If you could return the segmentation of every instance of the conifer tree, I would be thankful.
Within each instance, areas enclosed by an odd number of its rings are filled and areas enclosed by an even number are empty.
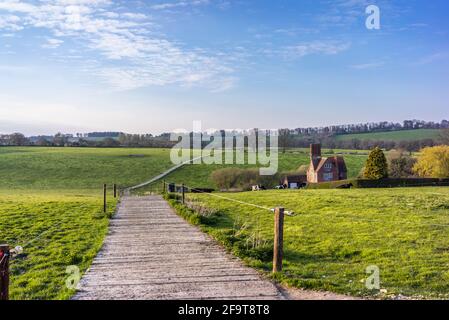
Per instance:
[[[367,160],[364,173],[364,177],[367,179],[376,180],[383,179],[388,177],[388,167],[387,160],[382,150],[378,147],[377,147],[371,151]]]

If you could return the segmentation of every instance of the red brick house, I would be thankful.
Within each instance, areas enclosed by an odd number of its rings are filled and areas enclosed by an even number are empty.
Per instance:
[[[321,157],[321,144],[312,144],[310,148],[310,152],[311,162],[307,172],[307,183],[314,183],[334,181],[343,180],[347,179],[347,168],[343,157],[339,156],[327,157]]]

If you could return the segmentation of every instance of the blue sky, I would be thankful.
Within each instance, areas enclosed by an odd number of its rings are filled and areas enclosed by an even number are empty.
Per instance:
[[[157,133],[181,128],[190,129],[194,120],[202,120],[204,128],[252,128],[302,127],[388,120],[397,121],[408,119],[440,120],[449,117],[449,17],[449,3],[444,0],[371,1],[363,0],[252,0],[153,0],[149,1],[75,0],[0,0],[0,132],[20,131],[29,134],[107,130]],[[372,3],[380,8],[381,30],[367,30],[365,8]]]

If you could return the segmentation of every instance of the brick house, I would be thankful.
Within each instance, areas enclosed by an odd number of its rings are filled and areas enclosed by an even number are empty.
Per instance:
[[[307,183],[314,183],[334,181],[343,180],[347,179],[347,168],[343,157],[339,156],[327,157],[321,157],[321,144],[312,144],[310,147],[310,152],[311,162],[308,169],[307,174]]]

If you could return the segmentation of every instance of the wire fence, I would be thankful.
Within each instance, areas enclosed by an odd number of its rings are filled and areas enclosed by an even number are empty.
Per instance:
[[[337,279],[345,279],[350,286],[357,287],[355,277],[366,278],[365,269],[355,269],[354,265],[367,261],[381,266],[381,270],[391,278],[398,276],[410,277],[403,286],[413,293],[415,289],[410,283],[420,281],[424,291],[437,294],[440,290],[449,297],[449,293],[446,289],[433,289],[439,286],[444,287],[444,283],[428,283],[421,279],[431,278],[428,274],[432,269],[432,277],[444,279],[447,270],[443,267],[448,264],[449,244],[449,215],[447,210],[449,203],[444,204],[444,198],[433,198],[438,200],[435,206],[424,204],[411,208],[404,207],[387,215],[386,211],[381,214],[374,214],[372,210],[358,213],[352,210],[335,209],[331,215],[322,212],[318,215],[304,214],[303,210],[295,213],[298,204],[291,208],[285,205],[285,227],[289,229],[284,234],[286,244],[284,250],[288,250],[289,258],[300,261],[304,265],[293,267],[290,260],[288,274],[296,267],[314,279],[309,281],[326,282],[325,286],[332,286]],[[276,209],[266,205],[269,201],[262,203],[246,201],[241,194],[210,192],[184,184],[173,184],[163,183],[163,191],[179,204],[198,212],[212,213],[216,210],[224,210],[224,214],[233,220],[235,235],[245,234],[250,249],[272,246],[275,236],[263,213],[273,213]],[[315,262],[313,258],[306,258],[315,254],[326,262]],[[379,213],[386,209],[379,206],[372,209]],[[446,194],[435,191],[432,196],[443,196]],[[305,248],[298,251],[298,245],[294,242],[301,243]],[[284,198],[280,197],[275,203],[282,203]],[[264,198],[264,191],[260,191],[260,199]],[[315,217],[320,217],[319,222],[312,222]],[[372,257],[365,257],[366,252],[371,252]],[[219,201],[206,201],[208,197]],[[224,228],[217,224],[216,229]],[[328,222],[322,217],[329,217]],[[253,200],[259,197],[248,197]],[[397,280],[388,279],[393,283]]]
[[[278,272],[282,271],[282,263],[284,246],[283,242],[287,240],[288,246],[294,241],[300,240],[306,242],[304,238],[313,237],[317,226],[303,223],[307,219],[313,219],[313,217],[294,212],[292,208],[276,208],[261,204],[238,199],[239,195],[219,193],[185,184],[177,184],[160,181],[143,187],[140,194],[164,194],[177,203],[201,215],[214,216],[215,210],[214,205],[209,206],[201,198],[207,197],[222,201],[229,210],[234,211],[230,218],[233,237],[243,239],[247,250],[255,254],[264,251],[258,249],[271,247],[270,253],[273,263],[273,271]],[[335,215],[328,221],[328,225],[323,225],[319,228],[329,230],[329,239],[336,241],[341,248],[341,252],[336,252],[337,259],[321,270],[308,270],[306,263],[302,268],[316,276],[323,277],[321,281],[337,277],[350,278],[354,272],[350,265],[342,267],[345,262],[345,255],[350,256],[353,252],[344,252],[345,247],[351,247],[353,251],[366,246],[373,250],[374,246],[388,239],[396,240],[394,230],[389,234],[383,234],[378,230],[383,226],[393,222],[373,217],[361,217],[349,212],[343,212],[339,215]],[[441,221],[425,222],[427,217],[417,214],[415,220],[409,221],[402,220],[411,213],[403,212],[396,212],[394,224],[398,226],[398,231],[410,233],[410,248],[418,249],[430,243],[433,239],[425,234],[442,233],[448,235],[449,217],[441,215],[437,218]],[[46,235],[59,232],[59,228],[63,222],[59,222],[47,228],[36,235],[30,236],[27,241],[17,241],[11,250],[10,262],[14,264],[14,258]],[[449,251],[449,241],[447,247],[441,244],[441,248],[435,245],[431,246],[434,251],[441,250],[441,255],[432,257],[429,261],[422,261],[426,265],[439,265],[443,256]],[[293,225],[301,228],[301,234],[291,238],[292,232],[285,235],[287,239],[284,239],[284,214],[286,218],[285,225],[288,229]],[[414,264],[395,266],[396,272],[413,272],[418,267]],[[358,238],[351,235],[354,229],[340,224],[355,224],[358,229]],[[114,186],[114,195],[124,196],[126,189]],[[5,269],[6,256],[2,254],[0,261],[0,271]],[[266,217],[269,212],[273,224],[267,229]],[[337,243],[328,243],[329,248],[336,248]],[[339,224],[339,228],[333,228],[331,224]],[[240,211],[234,209],[241,207],[247,208]],[[428,257],[422,252],[422,260]],[[397,248],[391,248],[391,251],[400,250]],[[341,269],[347,270],[343,275]],[[226,206],[233,203],[235,206]],[[340,232],[332,235],[331,232]],[[368,241],[368,245],[362,241]],[[262,258],[267,260],[266,256]]]
[[[61,220],[48,226],[46,226],[41,230],[33,234],[30,234],[6,241],[6,239],[0,240],[1,241],[10,242],[7,244],[0,243],[0,300],[9,300],[9,285],[10,280],[9,276],[11,268],[10,267],[15,265],[22,257],[26,257],[30,253],[33,246],[37,246],[38,242],[38,246],[42,246],[41,241],[47,241],[51,238],[59,233],[66,232],[67,230],[60,228],[68,222],[62,218]],[[114,184],[107,187],[106,183],[103,187],[103,197],[102,206],[98,205],[98,212],[108,213],[108,208],[107,206],[109,197],[112,198],[117,198],[123,195],[125,188],[121,188]],[[81,204],[78,209],[85,209],[85,205]]]

